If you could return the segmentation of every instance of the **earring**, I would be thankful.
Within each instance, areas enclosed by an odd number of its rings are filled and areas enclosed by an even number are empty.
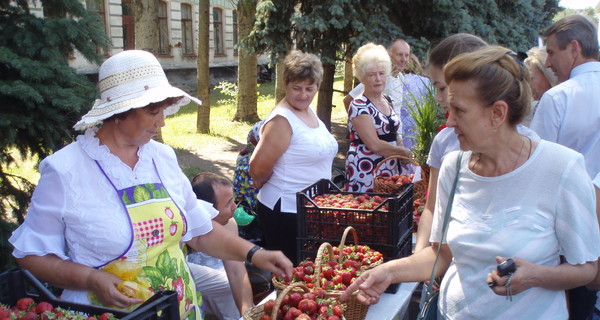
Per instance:
[[[115,119],[115,124],[119,124],[120,120],[119,122],[119,119]]]

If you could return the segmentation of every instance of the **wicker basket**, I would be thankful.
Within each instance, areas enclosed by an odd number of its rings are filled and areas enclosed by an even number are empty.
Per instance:
[[[340,253],[338,262],[343,264],[343,250],[345,246],[346,239],[349,233],[351,232],[353,236],[354,244],[356,246],[358,246],[359,242],[358,241],[358,236],[356,231],[352,226],[348,226],[345,230],[342,236],[339,246],[338,246]],[[383,263],[383,258],[378,261],[370,264],[370,265],[361,267],[362,270],[368,270],[373,268]]]
[[[359,320],[364,320],[368,311],[369,306],[361,303],[357,300],[358,291],[350,295],[345,303],[346,303],[346,308],[344,312],[344,316],[346,319]],[[330,259],[333,260],[334,258],[333,251],[333,247],[329,243],[325,242],[319,248],[316,259],[315,264],[315,281],[318,281],[320,275],[323,258],[326,250],[329,255]],[[339,299],[343,291],[337,290],[325,290],[326,297],[331,298]]]
[[[288,286],[279,294],[276,299],[270,316],[273,320],[277,319],[277,314],[284,296],[296,292],[303,293],[310,292],[310,289],[304,285],[300,283],[295,283]],[[263,304],[250,308],[243,316],[243,320],[251,320],[258,319],[264,315],[264,304]]]
[[[346,319],[359,320],[364,320],[368,311],[369,306],[359,302],[357,298],[358,292],[351,294],[346,302],[346,308],[344,312],[344,316]],[[328,254],[330,261],[335,259],[331,244],[324,242],[319,248],[315,259],[314,276],[315,282],[319,281],[321,269],[324,259],[324,254]],[[303,288],[298,286],[299,284],[305,287],[305,286],[299,283],[295,283],[288,285],[286,285],[279,281],[274,277],[272,280],[274,285],[277,290],[278,297],[287,293],[293,292],[297,292],[301,293],[305,292]],[[325,290],[325,294],[327,298],[333,298],[338,299],[344,291],[336,290]]]
[[[378,193],[395,194],[400,192],[404,189],[400,185],[396,184],[392,184],[383,182],[377,174],[380,167],[386,162],[390,160],[397,159],[407,161],[416,166],[421,166],[414,159],[403,156],[397,155],[388,157],[379,162],[377,166],[374,169],[374,192]],[[428,182],[426,178],[414,183],[414,199],[419,199],[425,197]],[[427,173],[427,178],[428,178],[428,171]]]

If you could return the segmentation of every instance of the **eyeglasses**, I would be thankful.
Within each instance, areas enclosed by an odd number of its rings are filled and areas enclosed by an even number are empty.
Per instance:
[[[529,56],[524,52],[519,52],[517,53],[510,51],[506,54],[510,56],[519,64],[520,72],[519,80],[523,80],[524,78],[524,70],[525,66],[524,65],[524,60]]]
[[[511,52],[507,52],[508,55],[512,57],[518,62],[521,64],[525,61],[524,60],[528,58],[528,57],[527,53],[521,51],[514,53],[516,52],[509,51]]]

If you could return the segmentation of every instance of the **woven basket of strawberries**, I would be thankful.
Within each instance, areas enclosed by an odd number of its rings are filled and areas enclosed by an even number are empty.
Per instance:
[[[300,283],[295,283],[284,289],[277,297],[277,299],[271,299],[261,305],[253,307],[243,315],[243,320],[316,320],[330,320],[355,319],[345,316],[346,306],[334,298],[326,296],[325,290],[320,289],[312,291],[307,287]]]
[[[383,256],[380,252],[373,250],[367,246],[363,245],[359,245],[357,232],[352,226],[348,226],[343,233],[339,246],[333,248],[334,254],[337,258],[338,262],[343,265],[347,261],[354,261],[360,264],[360,269],[365,270],[371,269],[383,263]],[[353,235],[354,245],[346,245],[346,240],[349,233]]]
[[[295,288],[289,289],[293,284],[300,283],[312,290],[324,290],[326,298],[338,298],[350,284],[354,282],[365,270],[361,268],[362,264],[351,259],[347,259],[342,263],[338,262],[339,258],[334,255],[334,249],[329,243],[325,242],[319,248],[315,261],[306,260],[300,263],[298,267],[294,268],[294,274],[292,279],[285,279],[281,277],[274,277],[272,281],[279,294],[285,290],[290,290],[298,292],[301,289]],[[368,306],[361,304],[356,297],[357,293],[353,293],[348,300],[345,314],[348,319],[359,320],[364,319],[368,310]]]
[[[414,160],[410,158],[403,156],[396,155],[385,158],[377,164],[373,172],[375,177],[374,180],[374,192],[379,193],[392,194],[396,194],[402,190],[401,186],[406,183],[410,183],[412,181],[412,177],[406,174],[396,174],[391,176],[385,175],[380,175],[379,172],[380,167],[385,163],[391,160],[398,159],[402,161],[406,161],[416,166],[420,165]]]

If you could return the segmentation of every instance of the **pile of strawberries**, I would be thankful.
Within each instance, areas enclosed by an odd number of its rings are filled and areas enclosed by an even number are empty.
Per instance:
[[[344,306],[335,299],[326,297],[326,293],[323,289],[317,288],[311,292],[307,292],[302,294],[297,292],[285,295],[281,301],[275,320],[338,320],[343,319],[344,310]],[[264,315],[259,318],[259,320],[271,320],[272,311],[276,303],[275,299],[270,299],[263,306]]]
[[[317,206],[320,207],[360,209],[365,209],[369,210],[377,207],[383,203],[385,199],[377,195],[373,196],[366,194],[357,195],[355,194],[346,194],[339,193],[335,194],[330,194],[316,195],[312,199]],[[383,211],[388,211],[387,204],[384,204],[380,209]],[[308,207],[313,205],[308,200],[306,204]]]
[[[395,174],[391,176],[379,176],[375,178],[380,182],[387,184],[394,184],[399,186],[403,184],[412,182],[414,175],[415,174],[406,175],[408,174]]]
[[[426,202],[426,197],[419,199],[414,199],[413,206],[413,232],[417,232],[418,228],[418,224]]]
[[[105,313],[95,317],[90,316],[56,307],[47,302],[41,302],[37,303],[31,298],[26,297],[18,300],[15,306],[11,307],[0,304],[0,320],[116,320],[117,318],[110,313]]]
[[[285,285],[289,285],[293,283],[302,283],[311,289],[316,288],[320,288],[324,290],[345,290],[366,268],[372,264],[383,260],[383,255],[379,252],[371,249],[367,246],[361,245],[355,245],[353,246],[345,246],[343,249],[341,264],[339,258],[340,252],[338,247],[333,247],[333,253],[334,259],[329,259],[329,256],[323,256],[321,264],[321,269],[317,279],[315,279],[315,263],[309,259],[302,261],[299,266],[294,268],[294,272],[291,279],[278,276],[277,280]]]

